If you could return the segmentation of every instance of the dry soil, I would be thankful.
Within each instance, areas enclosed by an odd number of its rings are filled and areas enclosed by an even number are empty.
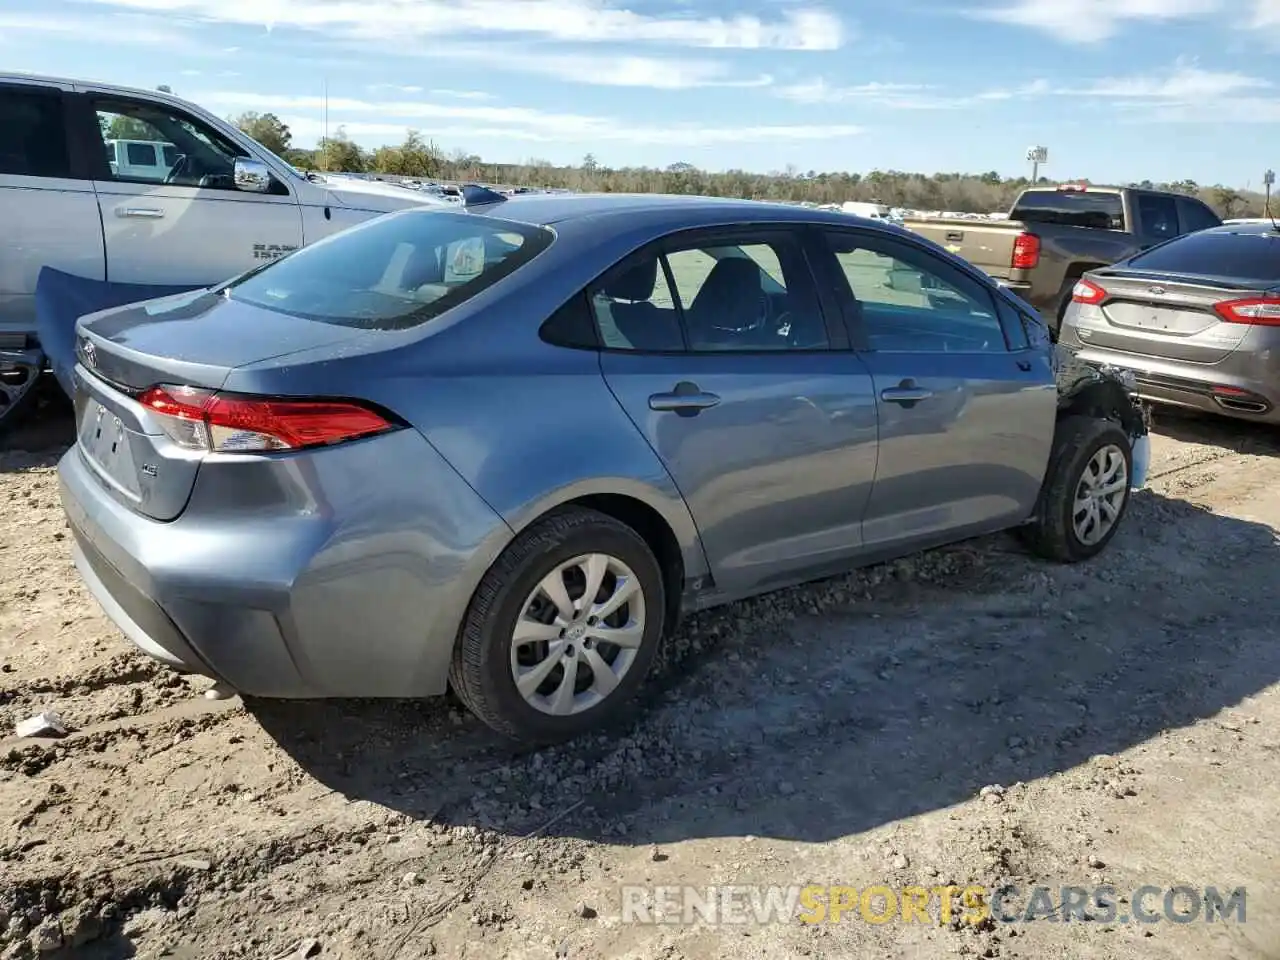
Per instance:
[[[208,682],[178,678],[134,653],[86,594],[71,564],[54,471],[71,425],[55,410],[0,452],[0,956],[339,958],[811,958],[893,957],[1280,958],[1280,646],[1277,642],[1280,434],[1218,421],[1160,417],[1149,490],[1136,495],[1123,530],[1102,559],[1070,569],[1032,560],[1007,536],[976,541],[702,615],[684,625],[632,726],[549,751],[515,753],[448,700],[422,704],[215,702],[200,696]],[[866,923],[855,909],[838,923],[650,924],[622,922],[622,886],[805,884],[851,885],[1113,885],[1124,916],[1141,885],[1246,888],[1246,920],[1142,923],[1041,917],[1010,923]],[[52,709],[74,729],[65,739],[17,740],[14,723]]]

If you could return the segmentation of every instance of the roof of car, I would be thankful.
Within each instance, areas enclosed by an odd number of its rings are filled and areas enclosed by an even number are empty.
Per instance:
[[[500,204],[482,207],[482,211],[498,218],[534,224],[546,225],[588,218],[621,217],[643,213],[668,212],[694,225],[704,218],[708,224],[724,222],[726,218],[752,222],[825,221],[835,223],[848,223],[852,215],[837,211],[823,211],[797,205],[741,199],[683,195],[586,193],[582,194],[527,194],[513,196]]]
[[[1228,223],[1214,227],[1199,232],[1218,234],[1255,235],[1264,234],[1272,234],[1280,236],[1280,229],[1277,225],[1280,221],[1263,220],[1259,221]]]

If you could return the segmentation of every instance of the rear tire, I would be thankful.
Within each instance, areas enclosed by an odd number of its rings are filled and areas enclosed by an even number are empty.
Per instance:
[[[519,535],[498,558],[477,587],[458,635],[449,681],[462,702],[481,720],[505,737],[531,744],[552,744],[603,728],[618,718],[643,682],[655,658],[664,629],[665,593],[661,569],[651,549],[634,530],[604,514],[583,508],[567,508],[547,516]],[[602,613],[626,598],[601,618],[591,616],[583,595],[592,575],[598,584],[591,609]]]
[[[1103,550],[1120,527],[1130,499],[1130,479],[1132,475],[1132,445],[1129,437],[1115,421],[1086,416],[1070,416],[1058,422],[1048,468],[1032,523],[1018,529],[1020,536],[1031,550],[1044,558],[1065,563],[1074,563],[1092,558]],[[1090,526],[1090,516],[1097,522]]]

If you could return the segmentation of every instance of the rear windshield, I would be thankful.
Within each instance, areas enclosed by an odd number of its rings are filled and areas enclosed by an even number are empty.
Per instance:
[[[224,290],[229,298],[319,322],[372,329],[401,329],[423,323],[458,305],[525,264],[550,244],[554,235],[547,229],[473,214],[426,210],[411,210],[371,220],[302,249],[232,281]]]
[[[1126,266],[1142,270],[1193,274],[1198,276],[1270,282],[1280,282],[1280,232],[1222,232],[1216,231],[1188,234],[1138,255],[1127,262]]]
[[[1124,208],[1118,193],[1052,190],[1025,190],[1015,202],[1009,218],[1025,222],[1055,224],[1100,229],[1125,230]]]

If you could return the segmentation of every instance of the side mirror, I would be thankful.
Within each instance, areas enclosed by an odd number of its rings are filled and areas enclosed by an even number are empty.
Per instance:
[[[254,159],[246,158],[236,158],[234,168],[234,182],[237,189],[245,192],[264,193],[269,192],[271,181],[271,173],[265,163]]]

